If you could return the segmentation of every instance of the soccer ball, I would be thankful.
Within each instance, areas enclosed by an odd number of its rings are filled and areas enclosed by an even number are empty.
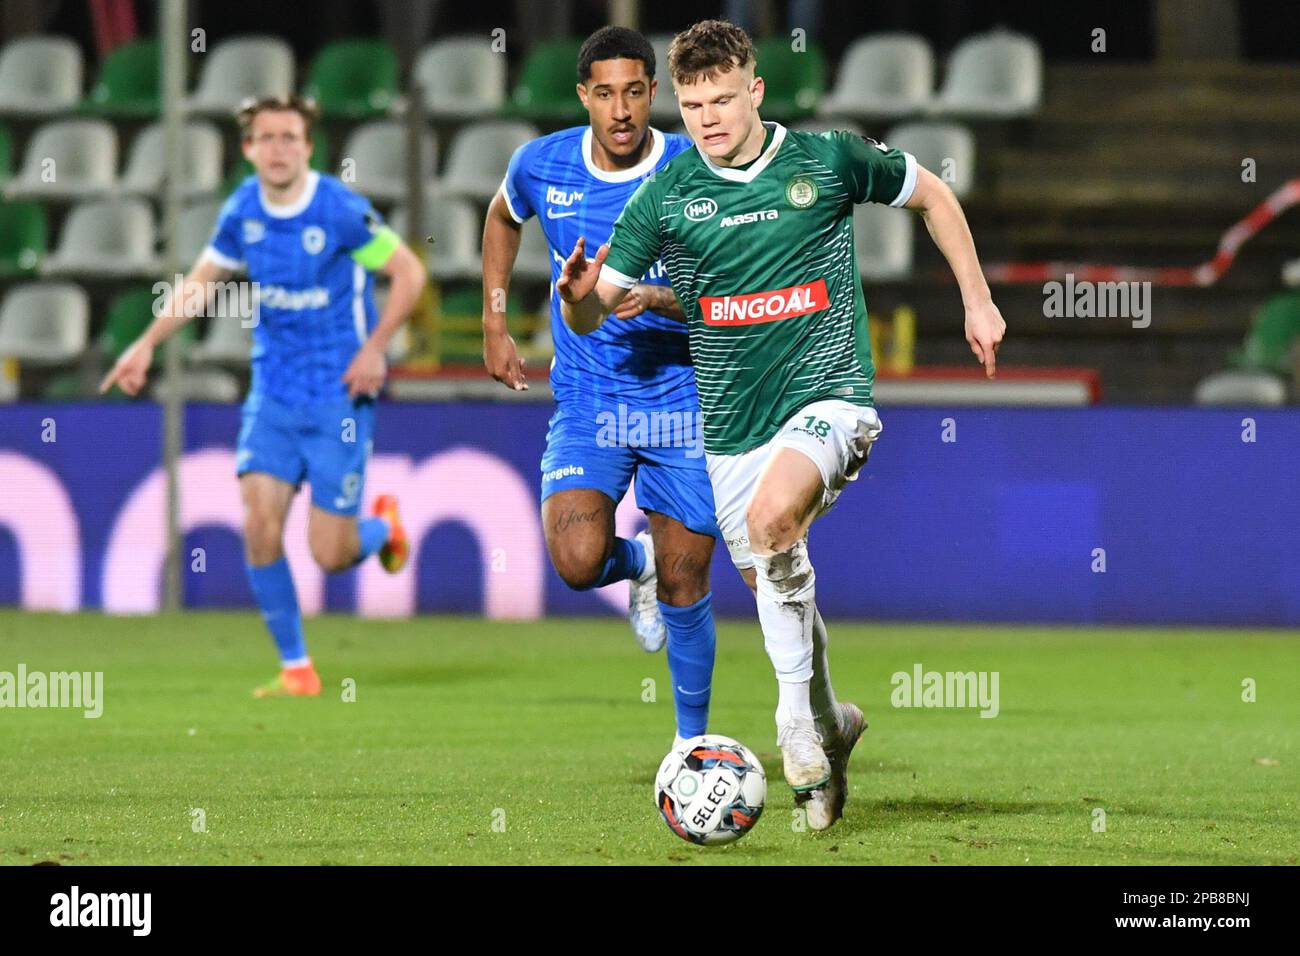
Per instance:
[[[752,751],[734,739],[719,735],[703,735],[692,738],[670,752],[661,763],[655,782],[656,804],[669,828],[682,839],[698,844],[715,845],[734,842],[754,827],[761,814],[766,794],[766,778],[762,766]]]

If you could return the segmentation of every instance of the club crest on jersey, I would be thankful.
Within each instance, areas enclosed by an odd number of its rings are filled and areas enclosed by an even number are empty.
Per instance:
[[[704,197],[689,201],[684,208],[684,214],[687,219],[694,222],[700,222],[708,220],[718,212],[718,204],[710,198]]]
[[[829,307],[828,291],[824,279],[819,278],[813,282],[771,291],[720,297],[699,297],[699,305],[703,322],[710,326],[738,326],[772,322],[820,311]]]
[[[816,183],[811,178],[804,176],[798,176],[791,180],[787,185],[785,192],[786,198],[792,207],[799,209],[808,208],[816,202],[818,195],[818,189]]]
[[[325,246],[326,238],[324,230],[317,226],[307,226],[302,233],[302,244],[305,251],[313,255],[318,254]]]

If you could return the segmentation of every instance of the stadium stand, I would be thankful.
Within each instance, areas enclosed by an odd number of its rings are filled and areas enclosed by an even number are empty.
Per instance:
[[[5,188],[8,198],[28,198],[69,202],[110,193],[115,186],[118,151],[118,137],[115,129],[107,120],[86,118],[53,121],[38,128],[26,150],[22,167]]]
[[[13,40],[0,51],[0,116],[45,117],[61,114],[73,108],[81,98],[83,79],[83,63],[81,49],[69,39],[49,36],[34,36]]]
[[[330,43],[318,53],[312,64],[309,78],[303,89],[304,95],[314,98],[326,117],[357,120],[382,116],[388,112],[398,94],[398,63],[396,53],[382,41],[370,39],[356,39]]]
[[[86,201],[74,207],[63,226],[56,248],[41,264],[41,274],[49,276],[117,279],[149,277],[158,274],[161,264],[155,252],[157,243],[153,213],[149,204],[138,197]]]
[[[477,37],[449,37],[430,44],[421,50],[414,65],[414,78],[422,90],[427,114],[434,120],[464,121],[497,114],[506,103],[506,62]]]
[[[926,110],[934,94],[935,72],[933,51],[925,38],[910,34],[890,33],[862,37],[849,47],[840,63],[835,86],[818,102],[819,115],[862,119],[890,119],[919,114]]]
[[[83,112],[110,118],[154,118],[161,112],[160,73],[160,50],[156,38],[144,38],[126,43],[110,51],[100,67],[96,81],[80,105]]]
[[[285,41],[269,36],[248,36],[225,41],[214,47],[203,60],[198,85],[187,104],[188,111],[228,119],[246,97],[269,95],[288,96],[294,85],[295,62],[292,51]]]

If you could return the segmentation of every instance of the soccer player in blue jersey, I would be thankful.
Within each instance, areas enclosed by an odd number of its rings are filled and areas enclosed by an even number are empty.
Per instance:
[[[307,651],[295,588],[283,549],[283,529],[292,498],[303,479],[310,481],[312,498],[308,535],[313,558],[327,572],[343,571],[375,553],[389,572],[401,570],[410,549],[392,495],[378,496],[371,516],[358,520],[365,470],[374,437],[375,397],[386,377],[386,345],[410,312],[426,280],[423,264],[380,219],[368,202],[337,179],[309,169],[314,103],[296,98],[252,101],[239,113],[243,153],[256,169],[223,205],[210,244],[140,338],[123,355],[102,382],[101,393],[115,384],[133,396],[143,388],[155,347],[201,310],[186,305],[211,301],[214,286],[244,271],[258,288],[251,386],[243,408],[236,463],[243,503],[247,569],[252,592],[279,651],[282,671],[256,696],[315,696],[322,685]],[[391,292],[382,316],[378,315],[372,295],[375,270],[391,277]],[[212,321],[242,321],[239,317],[216,317]]]
[[[582,591],[627,579],[631,589],[631,619],[638,642],[649,652],[665,645],[675,698],[678,737],[689,738],[706,730],[715,645],[708,571],[718,527],[698,429],[698,405],[685,325],[661,263],[654,263],[620,308],[620,318],[588,336],[577,335],[563,322],[553,282],[579,236],[593,249],[609,238],[616,218],[640,183],[693,143],[686,137],[663,133],[649,126],[650,105],[656,90],[654,50],[643,36],[628,28],[603,27],[586,40],[579,53],[577,95],[589,113],[589,124],[543,136],[516,151],[486,217],[483,242],[485,364],[492,376],[515,390],[527,389],[524,366],[505,322],[506,291],[526,220],[536,215],[552,253],[551,329],[556,353],[549,376],[557,404],[541,465],[543,530],[554,568],[569,586]],[[615,535],[615,510],[635,474],[637,504],[648,515],[649,531],[628,540]]]

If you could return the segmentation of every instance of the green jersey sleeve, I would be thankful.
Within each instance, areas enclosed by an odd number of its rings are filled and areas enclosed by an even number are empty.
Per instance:
[[[660,255],[662,243],[659,199],[652,180],[646,180],[636,191],[628,201],[615,223],[608,255],[602,268],[600,278],[627,290],[635,285]]]
[[[823,134],[832,146],[831,165],[840,175],[855,203],[873,202],[901,207],[910,199],[915,188],[917,176],[917,163],[912,155],[897,149],[892,149],[873,139],[846,131],[837,130]]]

